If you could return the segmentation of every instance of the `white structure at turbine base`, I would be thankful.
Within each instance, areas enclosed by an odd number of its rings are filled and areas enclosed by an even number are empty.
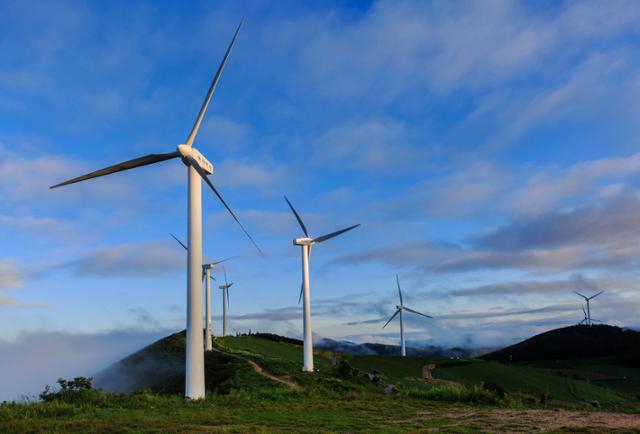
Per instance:
[[[151,154],[101,169],[49,187],[55,188],[114,173],[157,163],[179,157],[188,169],[188,241],[189,245],[187,267],[187,305],[185,383],[185,397],[192,399],[203,399],[205,394],[203,332],[202,321],[202,288],[199,276],[202,268],[202,206],[201,188],[203,179],[262,255],[261,250],[242,225],[235,214],[227,204],[209,178],[213,171],[213,165],[197,150],[192,146],[223,70],[241,27],[242,21],[237,28],[209,89],[193,127],[185,143],[178,146],[176,151],[163,154]]]
[[[399,282],[399,278],[397,274],[396,276],[397,286],[400,304],[396,306],[396,310],[394,313],[384,325],[383,329],[399,314],[400,328],[401,356],[406,356],[406,348],[404,335],[403,312],[405,310],[409,312],[417,314],[427,318],[433,318],[430,316],[422,313],[407,307],[403,303],[403,299],[401,290]]]
[[[300,216],[287,198],[285,197],[287,203],[304,233],[305,237],[293,239],[293,244],[301,247],[302,261],[302,281],[299,300],[303,300],[303,372],[314,372],[313,349],[311,318],[310,287],[309,270],[309,264],[312,247],[314,245],[335,237],[360,226],[359,224],[315,238],[310,237],[309,233]]]

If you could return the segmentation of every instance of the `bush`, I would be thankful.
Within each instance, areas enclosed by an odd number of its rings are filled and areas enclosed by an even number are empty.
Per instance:
[[[86,392],[92,390],[92,377],[76,377],[72,380],[66,380],[60,377],[57,381],[60,389],[56,392],[52,392],[50,386],[46,385],[42,393],[39,395],[40,399],[46,402],[57,400],[68,402],[73,401],[76,396],[80,395],[85,396]]]

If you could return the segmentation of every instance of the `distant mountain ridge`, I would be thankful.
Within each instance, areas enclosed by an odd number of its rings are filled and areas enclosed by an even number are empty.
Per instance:
[[[359,344],[348,341],[339,341],[327,338],[323,338],[313,345],[316,348],[336,352],[357,355],[398,355],[401,348],[397,345],[392,345],[376,343],[365,343]],[[407,355],[436,358],[451,357],[460,357],[464,358],[473,357],[480,353],[487,352],[477,349],[473,349],[457,347],[450,348],[430,345],[420,348],[407,346]]]
[[[597,359],[605,359],[611,363],[633,367],[640,367],[640,332],[630,329],[604,325],[577,325],[552,330],[532,337],[514,345],[483,355],[482,359],[505,362],[537,361],[548,360]]]

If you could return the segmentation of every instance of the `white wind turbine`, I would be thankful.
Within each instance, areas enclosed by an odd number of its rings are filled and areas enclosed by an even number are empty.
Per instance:
[[[160,154],[151,154],[111,166],[55,185],[49,188],[54,188],[134,168],[157,163],[179,157],[188,169],[188,246],[189,244],[187,267],[187,313],[186,336],[185,391],[185,397],[192,399],[200,399],[205,397],[204,359],[202,316],[202,289],[201,285],[202,251],[202,212],[201,181],[203,179],[262,255],[261,250],[242,225],[235,214],[227,204],[210,180],[208,176],[213,173],[213,166],[193,145],[196,136],[217,84],[242,25],[242,20],[237,28],[209,89],[193,127],[188,136],[185,144],[180,144],[175,152]]]
[[[225,279],[225,283],[220,285],[219,287],[222,291],[223,320],[223,331],[222,335],[223,337],[227,335],[227,310],[229,307],[229,294],[228,290],[233,284],[234,282],[228,283],[227,279],[226,270],[223,266],[224,277]]]
[[[205,263],[202,264],[202,277],[205,282],[205,351],[212,351],[212,331],[211,298],[211,280],[216,280],[211,274],[215,266],[233,258],[227,258],[222,260],[213,262]],[[187,251],[188,251],[188,247],[180,241],[177,237],[172,234],[169,234]]]
[[[584,307],[584,305],[581,305],[582,310],[584,315],[584,319],[577,324],[580,325],[587,324],[588,319],[586,311]]]
[[[302,283],[299,301],[304,297],[303,308],[303,352],[304,358],[303,371],[309,372],[313,372],[314,368],[313,359],[313,347],[311,325],[310,290],[309,285],[309,262],[312,246],[335,237],[360,226],[359,224],[315,238],[311,238],[306,227],[297,212],[285,195],[286,201],[303,231],[306,237],[293,239],[293,244],[301,246],[302,258]]]
[[[403,357],[406,356],[406,351],[404,335],[403,315],[403,311],[411,312],[422,316],[428,318],[432,318],[431,316],[424,314],[410,308],[406,307],[403,303],[403,299],[398,275],[396,275],[397,287],[399,296],[400,304],[396,306],[396,311],[385,324],[383,327],[383,330],[399,313],[400,326],[401,348],[401,354]]]
[[[574,293],[583,298],[586,302],[587,310],[586,314],[587,318],[587,320],[586,324],[590,326],[592,325],[592,321],[596,321],[591,319],[590,310],[590,300],[594,299],[595,298],[604,292],[605,291],[601,291],[596,294],[592,296],[588,297],[575,291],[574,292]]]

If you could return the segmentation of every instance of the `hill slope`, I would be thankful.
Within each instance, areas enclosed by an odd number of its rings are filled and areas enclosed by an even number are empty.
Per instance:
[[[627,330],[606,325],[585,326],[581,325],[567,327],[553,330],[540,334],[514,345],[482,356],[483,359],[504,362],[542,361],[589,359],[598,359],[613,364],[640,368],[640,333],[632,330]]]

